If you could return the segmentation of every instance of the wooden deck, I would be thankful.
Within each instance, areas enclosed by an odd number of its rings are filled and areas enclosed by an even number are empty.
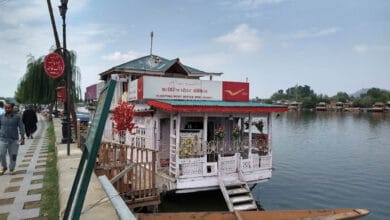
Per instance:
[[[106,175],[125,202],[131,209],[139,207],[150,206],[157,206],[160,202],[159,192],[156,186],[155,170],[156,152],[152,150],[144,148],[137,148],[132,146],[121,144],[103,142],[100,147],[95,170],[97,175]]]

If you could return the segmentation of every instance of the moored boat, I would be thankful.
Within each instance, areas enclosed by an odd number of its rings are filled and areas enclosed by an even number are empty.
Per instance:
[[[316,111],[327,111],[328,108],[325,102],[319,102],[316,106]]]
[[[381,102],[375,102],[371,108],[368,110],[371,112],[384,112],[386,108],[385,104]]]
[[[112,68],[101,74],[101,79],[105,81],[112,79],[118,81],[111,108],[114,108],[121,100],[134,106],[134,119],[135,127],[134,132],[117,135],[114,131],[114,123],[111,118],[107,121],[103,136],[103,141],[125,145],[131,145],[140,149],[150,149],[150,154],[145,151],[145,155],[140,157],[131,155],[133,151],[127,153],[127,160],[138,162],[148,158],[154,160],[156,184],[159,191],[173,191],[177,193],[185,193],[216,189],[220,188],[226,197],[232,196],[228,188],[234,185],[240,185],[240,191],[245,191],[249,194],[248,184],[254,184],[269,180],[272,175],[272,113],[287,112],[287,106],[281,105],[266,104],[249,101],[249,82],[215,81],[211,79],[223,73],[209,73],[184,65],[177,59],[170,60],[154,55],[149,55]],[[231,210],[257,209],[252,197],[250,205],[242,206],[236,206],[233,202],[228,205]],[[150,165],[144,165],[142,169],[150,169]],[[210,80],[201,80],[200,77],[208,77]],[[240,198],[229,198],[234,201]],[[152,156],[152,150],[156,156]]]
[[[143,220],[153,220],[157,219],[161,220],[168,219],[182,219],[205,220],[232,220],[236,219],[249,220],[265,219],[270,220],[283,220],[287,219],[292,220],[303,220],[301,219],[310,220],[345,220],[356,219],[365,216],[369,215],[369,210],[365,209],[327,209],[325,210],[287,210],[265,211],[253,211],[231,212],[196,212],[168,213],[138,214],[136,219]]]

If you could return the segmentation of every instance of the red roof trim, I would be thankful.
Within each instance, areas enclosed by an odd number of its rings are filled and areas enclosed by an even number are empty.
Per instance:
[[[181,105],[174,106],[170,104],[154,100],[148,100],[147,102],[149,105],[162,110],[170,112],[210,112],[233,113],[259,113],[280,112],[284,112],[288,110],[288,108],[283,106],[279,107],[241,107],[237,106],[233,107],[227,106],[185,106]]]

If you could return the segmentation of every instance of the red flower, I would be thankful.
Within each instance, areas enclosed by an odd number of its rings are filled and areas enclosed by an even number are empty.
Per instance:
[[[134,106],[134,105],[129,104],[126,102],[120,102],[118,106],[116,106],[113,110],[113,114],[111,118],[115,123],[114,132],[121,134],[126,131],[128,131],[131,133],[135,125],[132,121],[133,121],[134,111],[133,112]]]

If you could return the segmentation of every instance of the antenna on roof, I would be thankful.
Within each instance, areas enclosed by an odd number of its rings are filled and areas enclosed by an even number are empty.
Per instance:
[[[153,30],[150,34],[151,41],[150,50],[150,55],[152,55],[153,41]]]

